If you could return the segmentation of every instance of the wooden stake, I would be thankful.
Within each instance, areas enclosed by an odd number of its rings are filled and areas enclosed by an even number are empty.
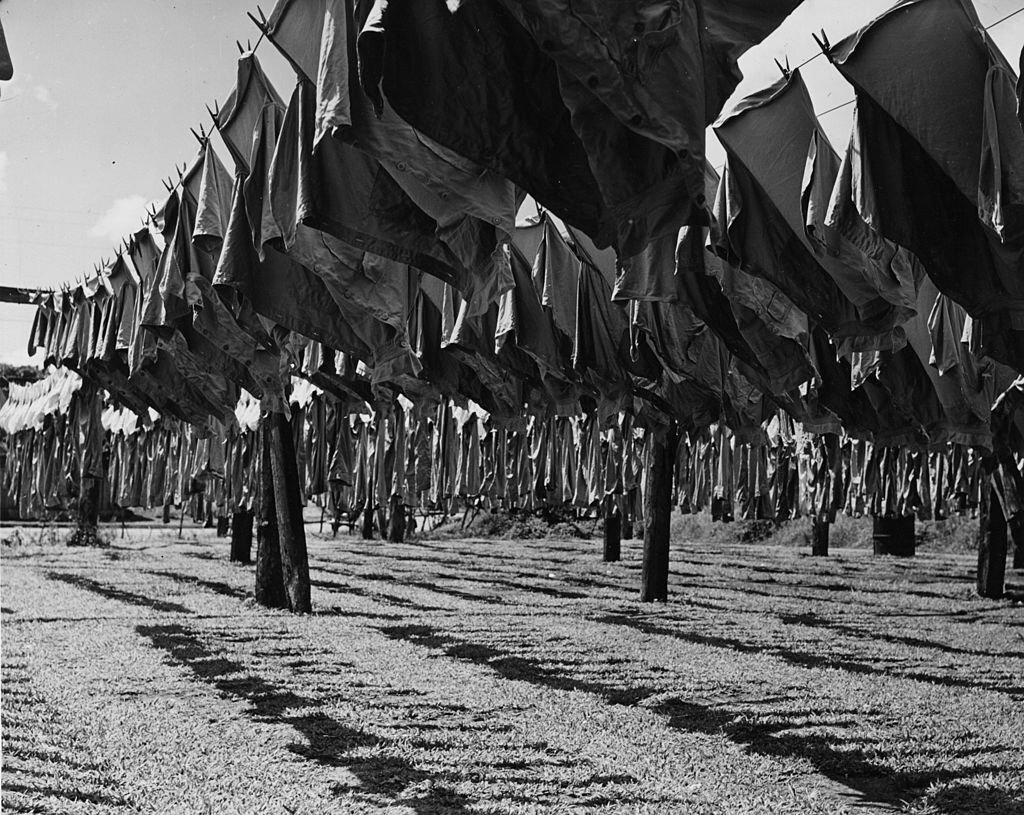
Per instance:
[[[400,495],[394,494],[390,497],[388,511],[389,517],[387,539],[389,542],[400,543],[404,541],[405,525],[405,510]]]
[[[829,552],[829,540],[830,522],[816,518],[812,518],[811,535],[811,552],[812,556],[828,556]]]
[[[990,470],[983,473],[979,514],[977,591],[980,596],[993,599],[1000,599],[1004,593],[1005,574],[1008,543],[1008,529],[1001,503],[992,486]]]
[[[259,521],[257,531],[257,554],[255,576],[255,600],[261,605],[272,608],[287,608],[287,601],[284,592],[272,470],[269,453],[271,431],[268,420],[265,418],[260,421],[260,434],[261,448]]]
[[[616,497],[608,494],[604,499],[604,530],[603,537],[604,541],[603,556],[604,562],[616,562],[620,560],[621,552],[621,536],[622,516],[617,505]]]
[[[301,494],[292,427],[288,417],[280,413],[270,413],[269,420],[271,432],[270,456],[274,488],[283,581],[289,609],[295,613],[311,613],[310,584],[307,550],[301,502]]]
[[[1024,570],[1024,513],[1018,513],[1014,518],[1009,521],[1008,526],[1014,544],[1013,567],[1016,570]]]
[[[640,601],[647,602],[667,600],[668,586],[671,502],[675,455],[678,438],[674,426],[666,434],[664,438],[654,437],[651,441],[652,447],[647,486],[644,492],[644,549]]]
[[[231,526],[231,538],[230,561],[246,564],[251,563],[252,555],[252,546],[254,515],[252,511],[241,511],[233,514]]]
[[[914,557],[916,548],[915,521],[914,516],[891,518],[876,515],[873,519],[873,549],[875,555],[891,555],[901,557]]]

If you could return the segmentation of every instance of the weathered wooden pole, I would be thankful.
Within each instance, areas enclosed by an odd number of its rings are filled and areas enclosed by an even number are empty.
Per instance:
[[[1013,568],[1016,570],[1024,570],[1024,511],[1014,516],[1008,523],[1008,528],[1014,545],[1013,556]]]
[[[269,417],[271,442],[269,452],[273,477],[282,573],[288,608],[295,613],[309,613],[311,609],[310,588],[307,550],[301,501],[301,493],[294,441],[290,419],[282,413],[272,412]]]
[[[1013,544],[1012,569],[1024,569],[1024,508],[1024,478],[1018,470],[1013,456],[1008,446],[1003,445],[999,451],[998,457],[1003,490],[1006,497],[1006,504],[1003,510],[1004,516],[1011,510],[1015,510],[1011,516],[1006,518],[1008,530],[1008,542]]]
[[[362,513],[361,536],[362,540],[372,540],[374,537],[374,510],[370,497],[368,496]]]
[[[650,442],[651,448],[647,483],[643,498],[644,508],[644,547],[640,599],[643,603],[667,599],[668,587],[671,502],[675,455],[678,438],[674,425],[662,435],[654,435]]]
[[[622,515],[619,508],[616,495],[605,495],[604,502],[603,558],[604,562],[616,562],[620,560],[621,552],[621,535]]]
[[[912,515],[904,517],[873,516],[873,554],[878,555],[891,555],[901,557],[914,557],[916,548],[915,517]]]
[[[95,383],[84,377],[80,390],[75,395],[75,419],[78,431],[79,469],[79,491],[76,509],[76,528],[67,542],[67,546],[95,546],[100,542],[98,531],[102,481],[104,473],[103,460],[103,430],[101,420],[100,392]]]
[[[244,510],[233,513],[231,523],[231,540],[230,561],[246,564],[251,563],[254,516],[253,512]]]
[[[265,416],[260,423],[260,485],[259,518],[257,532],[257,554],[255,576],[255,599],[259,604],[272,608],[287,608],[283,582],[273,475],[269,452],[271,444],[271,430],[269,421]]]
[[[830,523],[817,517],[813,517],[811,523],[811,556],[828,556],[829,552],[829,541]]]
[[[400,543],[404,541],[405,530],[406,526],[405,507],[402,501],[402,496],[396,493],[390,496],[388,510],[388,523],[387,540],[390,542]]]
[[[101,479],[83,476],[79,483],[79,493],[76,509],[76,529],[67,543],[68,546],[93,546],[99,543],[98,529],[99,519],[100,489]]]
[[[1008,528],[999,497],[993,488],[991,470],[983,464],[983,469],[979,513],[977,591],[980,596],[995,599],[1001,598],[1004,593],[1005,574],[1008,544]]]

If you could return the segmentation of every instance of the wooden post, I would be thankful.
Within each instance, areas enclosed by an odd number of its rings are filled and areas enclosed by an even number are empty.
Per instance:
[[[1008,528],[1000,501],[992,487],[990,471],[986,469],[982,476],[981,497],[979,509],[978,564],[977,577],[977,591],[980,596],[997,600],[1003,596],[1008,542]]]
[[[830,524],[827,520],[822,520],[816,518],[812,518],[811,529],[811,552],[812,556],[828,556],[829,552],[829,538]]]
[[[387,540],[390,542],[400,543],[404,541],[404,536],[406,523],[405,514],[405,508],[402,502],[402,496],[394,493],[389,500],[388,515],[389,513]]]
[[[162,517],[162,522],[165,524],[170,524],[171,520],[171,504],[166,502],[163,506]]]
[[[1024,511],[1014,516],[1008,523],[1008,528],[1014,544],[1013,564],[1012,565],[1014,570],[1024,570]]]
[[[603,538],[604,542],[603,557],[604,562],[616,562],[620,560],[621,552],[621,532],[622,516],[617,504],[615,495],[607,495],[604,500],[604,531]]]
[[[874,516],[873,521],[873,550],[875,555],[890,555],[902,557],[914,557],[916,548],[915,521],[913,516],[893,518],[880,516]]]
[[[261,605],[272,608],[284,608],[288,605],[284,590],[277,522],[273,475],[269,452],[271,433],[268,419],[264,418],[260,424],[261,448],[259,521],[257,531],[257,554],[255,576],[255,599]]]
[[[301,493],[292,428],[289,418],[281,413],[271,413],[269,417],[271,432],[270,456],[274,487],[282,572],[288,607],[293,613],[309,613],[311,609],[310,588],[307,550],[301,502]]]
[[[621,532],[621,538],[627,540],[633,539],[635,535],[634,524],[635,508],[636,504],[635,491],[635,487],[623,493],[621,500],[622,511]]]
[[[73,414],[77,429],[79,459],[78,464],[78,493],[76,530],[67,541],[68,546],[95,546],[100,543],[98,531],[103,476],[105,471],[103,459],[103,431],[101,419],[101,398],[99,388],[89,378],[84,378],[80,388],[73,398]]]
[[[361,536],[363,540],[372,540],[374,536],[374,518],[373,520],[374,511],[369,496],[363,509],[361,529]]]
[[[644,492],[644,549],[641,582],[641,602],[667,601],[672,484],[673,480],[675,455],[678,438],[673,426],[662,439],[656,436],[651,441],[652,447],[647,486]]]
[[[254,514],[250,511],[241,511],[233,514],[231,526],[231,540],[230,561],[246,564],[251,563],[251,555],[254,519]]]
[[[77,517],[76,530],[67,542],[67,546],[95,546],[99,542],[98,537],[99,511],[101,482],[99,478],[81,477],[79,484],[79,494],[77,502]]]

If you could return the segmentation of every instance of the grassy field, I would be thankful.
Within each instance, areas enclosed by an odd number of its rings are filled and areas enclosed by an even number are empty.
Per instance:
[[[926,551],[911,561],[875,558],[865,548],[839,548],[825,561],[794,547],[676,537],[673,543],[670,603],[638,604],[640,543],[626,540],[622,564],[600,563],[600,541],[435,539],[399,545],[314,535],[309,527],[315,614],[303,618],[260,608],[252,602],[253,569],[228,563],[227,542],[202,529],[132,528],[105,549],[67,549],[46,529],[2,530],[3,813],[448,813],[972,813],[995,815],[1024,812],[1024,605],[974,597],[972,555]]]

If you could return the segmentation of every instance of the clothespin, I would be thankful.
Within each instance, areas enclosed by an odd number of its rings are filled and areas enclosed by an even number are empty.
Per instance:
[[[218,119],[220,112],[219,103],[214,99],[214,106],[212,110],[207,104],[206,108],[212,120],[215,127],[218,127]]]
[[[267,20],[261,8],[257,5],[257,11],[259,15],[259,19],[251,13],[247,11],[247,16],[261,32],[264,36],[267,32]]]
[[[236,45],[239,51],[240,55],[244,55],[245,51],[245,50],[239,40],[236,40]]]
[[[170,193],[173,191],[173,184],[167,179],[160,179],[167,192]]]
[[[198,134],[194,128],[190,128],[191,132],[198,142],[201,147],[205,146],[208,140],[208,137],[204,130],[204,126],[200,123],[199,128]]]
[[[791,74],[791,70],[789,62],[788,55],[786,57],[786,63],[784,67],[776,58],[774,61],[777,66],[782,74],[785,78],[789,78]]]
[[[831,47],[827,36],[824,29],[820,29],[820,36],[813,33],[811,35],[822,51],[827,56],[829,56],[829,51]]]
[[[179,170],[175,164],[175,169],[177,170],[179,178],[179,183],[184,181],[184,172],[187,167],[187,163],[183,163],[182,167]]]

